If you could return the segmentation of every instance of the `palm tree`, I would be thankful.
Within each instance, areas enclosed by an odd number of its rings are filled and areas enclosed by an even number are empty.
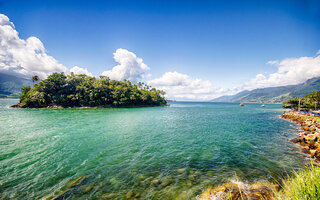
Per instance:
[[[300,111],[301,106],[301,102],[303,99],[303,97],[301,97],[299,98],[298,107],[298,111]]]
[[[39,76],[35,75],[33,77],[32,75],[31,81],[32,79],[33,83],[39,81],[40,80]]]

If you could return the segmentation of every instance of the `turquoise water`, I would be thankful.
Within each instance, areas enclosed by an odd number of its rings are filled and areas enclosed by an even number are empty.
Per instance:
[[[0,99],[0,199],[36,199],[57,197],[69,199],[124,199],[128,198],[149,199],[192,199],[211,184],[216,185],[235,179],[250,182],[261,180],[273,181],[284,174],[302,166],[304,159],[293,144],[288,141],[297,127],[287,121],[277,118],[282,112],[281,106],[268,104],[263,108],[258,104],[248,104],[244,107],[231,103],[209,103],[175,102],[169,107],[106,109],[18,109],[10,108],[17,100]],[[84,181],[70,188],[70,183],[79,178]]]

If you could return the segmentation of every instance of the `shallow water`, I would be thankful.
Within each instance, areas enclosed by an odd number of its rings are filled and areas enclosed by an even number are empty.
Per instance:
[[[19,100],[0,99],[0,199],[14,198],[19,199],[30,199],[49,198],[58,196],[70,199],[124,199],[129,198],[152,199],[192,199],[211,184],[219,184],[234,179],[251,182],[258,180],[273,181],[284,174],[302,166],[304,159],[288,139],[294,137],[293,132],[298,129],[295,125],[277,117],[283,112],[280,105],[268,104],[263,108],[258,104],[247,104],[243,107],[232,103],[213,103],[173,102],[170,107],[131,108],[111,109],[25,109],[9,108]],[[80,177],[85,177],[80,184],[70,188],[70,183]]]

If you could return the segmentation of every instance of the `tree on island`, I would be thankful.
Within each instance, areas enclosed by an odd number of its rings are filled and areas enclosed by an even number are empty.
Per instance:
[[[103,76],[99,78],[91,77],[84,74],[78,75],[73,74],[67,75],[60,73],[53,73],[45,79],[37,83],[35,83],[33,88],[27,87],[22,88],[22,94],[20,97],[20,104],[24,107],[46,107],[51,106],[74,107],[123,107],[146,106],[159,106],[167,104],[167,100],[164,98],[165,92],[151,87],[143,83],[133,84],[129,80],[121,81],[111,80],[107,77]]]
[[[289,108],[298,109],[300,101],[298,98],[292,98],[288,100],[283,103],[283,107],[285,108]]]

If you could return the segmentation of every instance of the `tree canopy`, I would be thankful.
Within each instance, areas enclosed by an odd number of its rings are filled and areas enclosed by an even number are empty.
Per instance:
[[[320,106],[319,107],[320,97],[320,91],[316,91],[311,93],[310,93],[300,98],[293,98],[283,102],[283,107],[286,108],[298,109],[302,108],[311,109],[318,109]]]
[[[87,76],[83,74],[79,75],[72,74],[66,75],[62,73],[53,73],[45,79],[35,84],[32,88],[29,86],[21,88],[22,94],[20,97],[20,103],[24,105],[24,107],[46,107],[51,106],[74,107],[118,107],[151,106],[167,105],[167,100],[164,98],[165,92],[151,87],[143,83],[133,84],[129,80],[122,81],[110,80],[108,77],[102,76],[98,78]]]
[[[39,76],[35,75],[31,77],[31,79],[33,83],[39,81],[40,80]]]

